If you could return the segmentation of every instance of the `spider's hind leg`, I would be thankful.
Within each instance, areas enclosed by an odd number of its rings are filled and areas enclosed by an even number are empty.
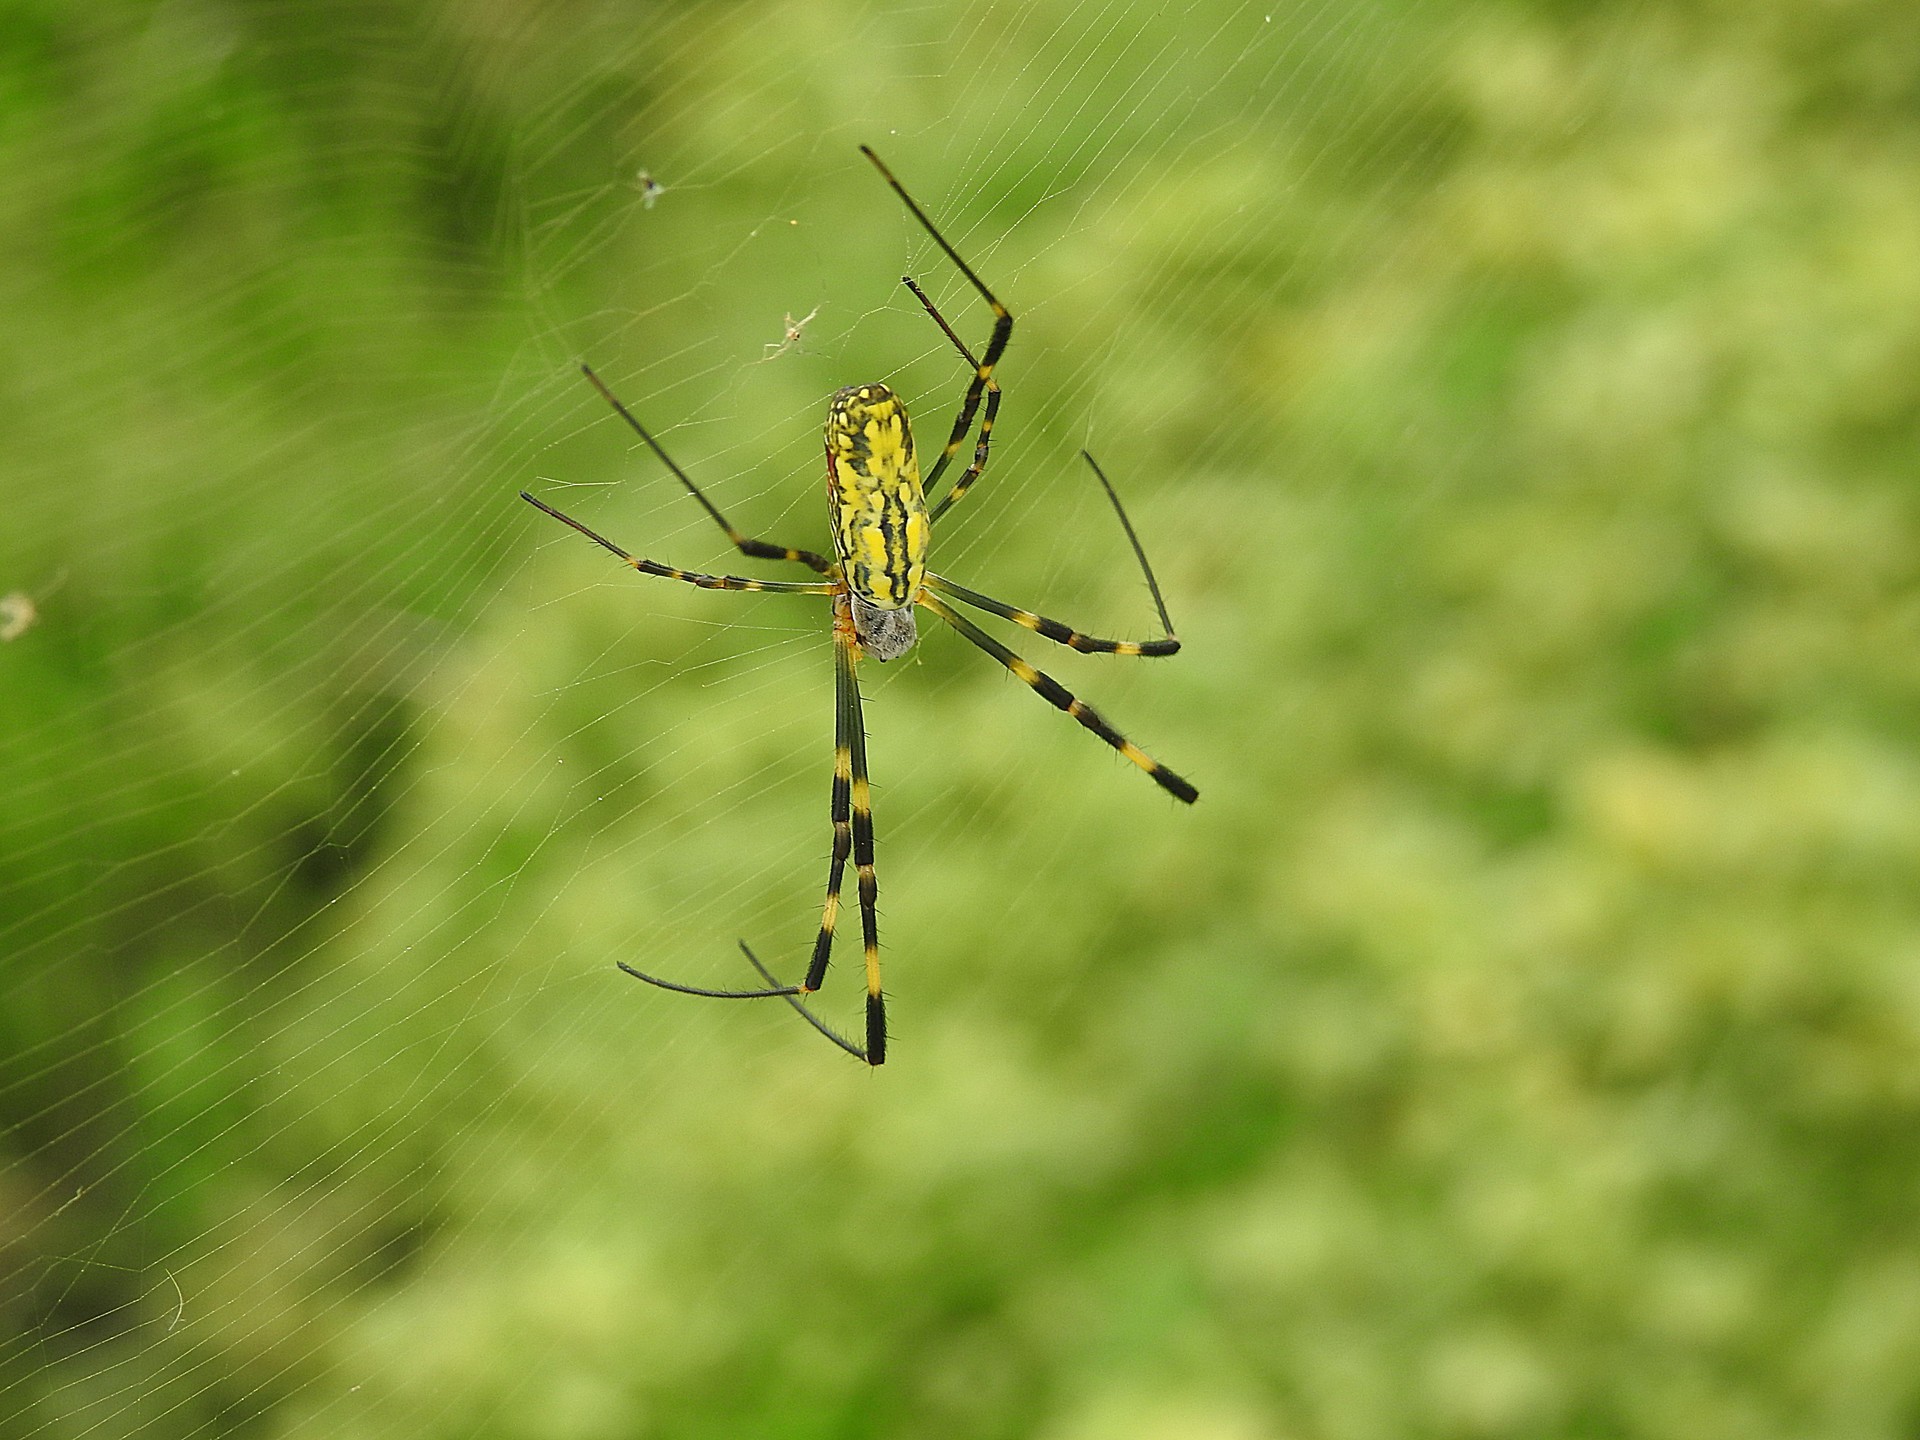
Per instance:
[[[840,1049],[874,1067],[884,1063],[886,1047],[885,1002],[880,990],[873,838],[863,720],[855,666],[859,648],[848,598],[841,592],[835,603],[836,687],[835,753],[832,795],[834,842],[821,923],[804,981],[797,986],[779,981],[742,939],[740,949],[767,985],[753,990],[711,989],[665,980],[620,962],[618,967],[631,976],[662,989],[709,998],[738,999],[782,998]],[[867,985],[865,1048],[850,1042],[815,1015],[803,999],[821,988],[828,968],[837,925],[844,874],[850,857],[857,868]]]
[[[846,744],[836,750],[836,791],[843,762],[847,774],[853,860],[856,868],[863,940],[866,986],[866,1061],[873,1066],[883,1064],[886,1051],[886,1024],[877,935],[877,886],[874,839],[863,714],[856,667],[861,645],[854,629],[852,603],[844,597],[835,610],[835,634],[841,722],[845,725]]]
[[[847,1053],[864,1062],[875,1065],[882,1062],[871,1057],[871,1052],[852,1043],[820,1019],[793,991],[793,987],[781,987],[777,979],[742,940],[739,946],[754,967],[773,989],[765,993],[780,995],[815,1029]]]
[[[1050,640],[1080,652],[1137,657],[1161,657],[1175,655],[1181,648],[1155,577],[1137,535],[1116,492],[1089,452],[1081,451],[1111,503],[1137,561],[1159,616],[1165,636],[1148,641],[1114,640],[1084,634],[1059,621],[1014,606],[972,590],[931,572],[925,576],[926,586],[944,592],[972,606],[1015,623]]]
[[[1191,804],[1198,799],[1198,790],[1188,781],[1161,764],[1112,727],[1097,711],[1071,694],[1063,686],[952,609],[930,591],[923,591],[917,601],[995,660],[1047,702],[1069,716],[1148,775],[1162,789],[1184,803]]]

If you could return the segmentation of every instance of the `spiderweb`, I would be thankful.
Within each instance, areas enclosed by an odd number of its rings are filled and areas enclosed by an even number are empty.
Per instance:
[[[1891,1076],[1911,1019],[1834,1037],[1799,1016],[1912,1015],[1910,988],[1858,956],[1912,949],[1914,916],[1882,867],[1912,844],[1913,766],[1870,719],[1794,732],[1824,617],[1867,614],[1901,582],[1897,490],[1816,502],[1795,471],[1911,347],[1906,289],[1788,287],[1829,241],[1856,257],[1899,252],[1914,216],[1896,143],[1837,184],[1819,146],[1857,157],[1899,92],[1872,6],[1801,29],[1790,7],[1664,7],[1094,1],[511,6],[167,1],[21,10],[0,96],[5,523],[0,533],[0,1114],[0,1433],[25,1436],[1652,1433],[1776,1433],[1910,1415],[1920,1249],[1895,1218],[1912,1142],[1890,1140],[1827,1191],[1798,1183],[1790,1136],[1834,1166],[1913,1103]],[[873,144],[1017,317],[991,467],[933,540],[937,570],[1100,634],[1151,635],[1154,612],[1079,449],[1092,448],[1130,505],[1188,649],[1167,663],[1024,651],[1203,790],[1189,814],[950,634],[864,673],[895,1051],[879,1074],[843,1061],[780,1004],[709,1005],[632,985],[615,959],[698,984],[747,983],[735,937],[797,977],[826,875],[832,644],[820,604],[643,581],[515,498],[525,487],[640,553],[688,568],[754,573],[577,375],[588,359],[747,533],[824,549],[818,426],[837,386],[886,378],[936,443],[967,373],[898,282],[912,273],[976,346],[984,308],[858,156]],[[1718,817],[1748,792],[1787,883],[1755,902]],[[1740,248],[1770,186],[1821,197],[1806,236]],[[1744,609],[1740,565],[1854,583]],[[1878,477],[1910,419],[1888,398],[1843,462]],[[1797,1129],[1781,1097],[1831,1044],[1851,1058]],[[1731,456],[1724,525],[1688,508],[1699,455]],[[1802,820],[1855,866],[1794,888]],[[1911,667],[1882,655],[1836,684],[1910,698]],[[845,941],[820,1009],[851,1028],[861,987]],[[1838,978],[1811,992],[1787,953],[1826,935]],[[1772,1344],[1816,1331],[1823,1372],[1775,1372]],[[1894,798],[1866,815],[1822,803],[1831,777]],[[1884,919],[1874,941],[1825,925],[1837,898]],[[1762,143],[1791,114],[1805,149]]]

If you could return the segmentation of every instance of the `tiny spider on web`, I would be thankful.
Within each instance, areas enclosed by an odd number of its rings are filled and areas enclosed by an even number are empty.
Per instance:
[[[873,382],[843,387],[830,400],[825,430],[825,462],[833,557],[749,537],[734,527],[590,367],[580,367],[588,380],[747,558],[800,563],[822,577],[816,581],[774,581],[686,571],[638,556],[525,491],[521,498],[608,550],[640,574],[678,580],[706,589],[818,596],[831,603],[836,673],[835,745],[831,802],[833,845],[821,921],[803,981],[783,984],[741,939],[738,946],[765,983],[754,989],[710,989],[667,980],[618,961],[625,973],[659,988],[713,999],[781,998],[842,1050],[874,1067],[886,1059],[887,1029],[879,959],[875,849],[858,663],[867,657],[883,664],[907,654],[917,642],[916,609],[929,612],[1138,768],[1165,792],[1189,805],[1199,797],[1195,787],[1129,741],[1096,711],[948,604],[949,599],[1077,651],[1128,657],[1170,657],[1180,648],[1153,572],[1120,500],[1091,454],[1081,452],[1110,502],[1149,589],[1165,635],[1145,641],[1102,639],[967,588],[926,568],[932,527],[962,498],[985,470],[1002,391],[993,374],[1011,338],[1014,317],[964,260],[870,148],[860,149],[914,217],[990,308],[995,321],[983,356],[977,358],[911,276],[902,281],[973,372],[945,447],[923,481],[904,403],[885,383]],[[821,987],[829,967],[848,859],[856,868],[866,979],[865,1044],[857,1044],[832,1029],[804,1001]],[[970,463],[936,504],[925,498],[972,435],[976,414],[980,424]],[[809,319],[788,325],[788,344]]]
[[[782,339],[776,342],[766,342],[761,363],[774,359],[798,345],[805,329],[818,314],[821,307],[816,305],[807,315],[796,321],[789,311],[784,317]]]

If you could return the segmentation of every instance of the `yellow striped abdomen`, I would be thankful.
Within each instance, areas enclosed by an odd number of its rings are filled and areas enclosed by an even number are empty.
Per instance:
[[[887,386],[878,383],[844,388],[832,398],[825,434],[831,518],[837,555],[852,594],[876,609],[899,609],[913,604],[925,576],[929,531],[928,516],[905,405]]]
[[[859,639],[878,661],[896,658],[911,648],[915,639],[912,607],[925,579],[930,524],[905,405],[886,385],[875,383],[844,388],[832,398],[825,433],[830,512],[835,548],[849,592]]]

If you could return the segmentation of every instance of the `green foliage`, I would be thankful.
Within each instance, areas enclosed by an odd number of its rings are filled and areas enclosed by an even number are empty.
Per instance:
[[[1900,1437],[1920,1426],[1920,489],[1920,33],[1895,3],[1588,5],[858,7],[780,0],[649,9],[167,4],[15,7],[0,54],[0,414],[0,588],[34,595],[40,622],[0,648],[0,1323],[0,1435],[1275,1437]],[[876,144],[1019,315],[993,468],[933,542],[936,569],[1103,633],[1147,633],[1151,612],[1074,450],[1090,443],[1129,500],[1189,649],[1162,663],[1026,651],[1203,790],[1187,813],[948,635],[868,681],[894,1057],[876,1074],[845,1062],[778,1005],[705,1005],[628,984],[612,963],[736,983],[735,934],[793,974],[824,876],[831,675],[823,616],[809,603],[636,582],[513,498],[532,485],[648,555],[746,569],[570,372],[589,354],[745,529],[817,547],[820,399],[843,382],[889,377],[937,433],[963,382],[896,278],[907,260],[970,335],[981,317],[857,157]],[[843,957],[823,1008],[851,1021],[857,982]],[[768,359],[784,318],[818,308],[799,347]]]

